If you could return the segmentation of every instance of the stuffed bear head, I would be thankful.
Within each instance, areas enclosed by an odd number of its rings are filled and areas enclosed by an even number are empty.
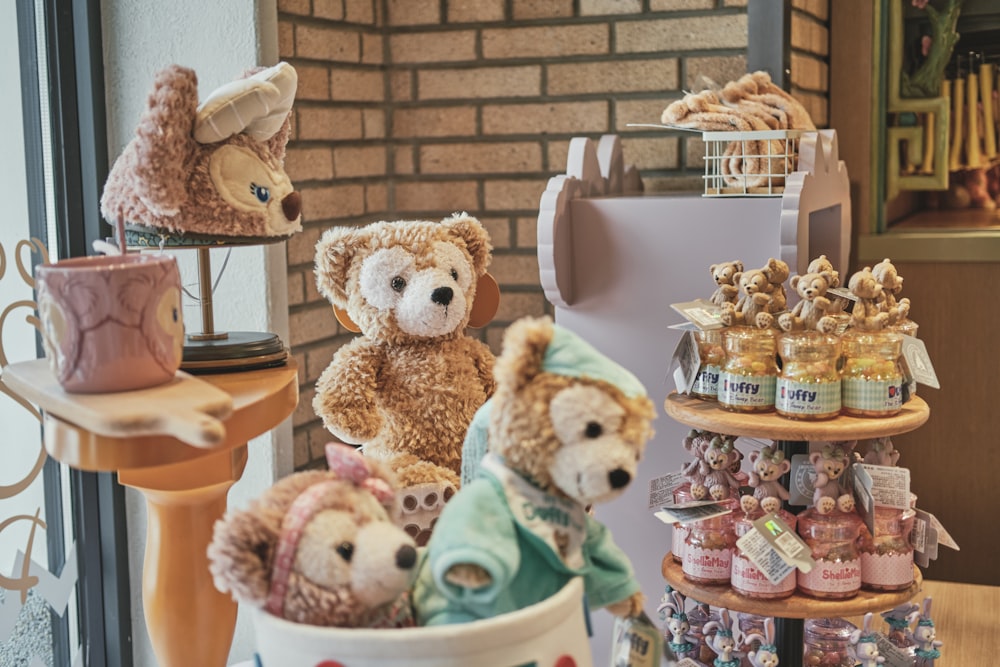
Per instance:
[[[281,239],[301,230],[301,196],[294,189],[283,166],[290,125],[290,112],[297,85],[297,73],[285,62],[220,87],[199,106],[196,74],[192,70],[175,65],[159,71],[135,136],[112,166],[101,200],[102,215],[113,224],[134,225],[161,233],[173,233],[196,237],[255,239]]]
[[[861,300],[872,301],[879,299],[883,290],[882,286],[872,272],[871,267],[864,267],[863,269],[853,274],[850,279],[848,285],[849,291]]]
[[[779,286],[783,284],[789,277],[790,273],[790,269],[787,263],[781,260],[777,260],[773,258],[769,258],[767,265],[761,269],[765,274],[772,285]]]
[[[875,279],[882,287],[884,292],[895,295],[899,293],[902,289],[903,283],[903,278],[899,276],[895,266],[888,257],[871,267],[871,272]]]
[[[769,280],[767,275],[763,269],[752,269],[735,274],[734,278],[738,283],[741,290],[744,295],[749,296],[759,293],[767,294],[773,290],[773,286]]]
[[[709,269],[717,287],[710,300],[713,304],[720,306],[724,303],[737,301],[738,281],[737,275],[744,270],[743,262],[737,260],[716,264],[712,264]]]
[[[237,601],[257,607],[290,621],[323,626],[356,627],[382,627],[408,624],[410,615],[406,598],[418,556],[412,538],[392,523],[389,516],[397,511],[392,477],[384,466],[363,457],[346,445],[334,444],[326,446],[330,471],[303,471],[281,479],[244,511],[232,511],[217,522],[208,552],[211,572],[217,589],[230,592]]]
[[[840,283],[839,273],[833,266],[825,254],[822,254],[810,262],[805,273],[820,273],[825,272],[830,275],[829,288],[839,287]]]
[[[359,331],[372,340],[393,344],[423,340],[457,338],[466,326],[481,326],[492,318],[499,298],[496,284],[486,273],[492,250],[488,234],[478,220],[465,214],[457,214],[440,222],[424,221],[377,222],[361,228],[339,227],[327,230],[317,245],[316,272],[318,289],[333,304],[339,320],[352,331]],[[474,310],[479,292],[484,299],[478,303],[483,312]]]
[[[500,455],[507,466],[552,495],[567,497],[583,505],[608,501],[620,495],[634,478],[646,443],[652,435],[651,421],[656,413],[641,383],[630,372],[610,361],[574,334],[544,318],[522,318],[507,328],[503,351],[494,367],[497,384],[489,425],[489,451]]]
[[[812,301],[819,297],[825,296],[827,291],[832,285],[833,278],[829,273],[825,272],[809,273],[792,276],[789,283],[803,301]]]

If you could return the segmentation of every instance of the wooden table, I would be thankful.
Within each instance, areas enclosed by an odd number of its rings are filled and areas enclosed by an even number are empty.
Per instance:
[[[208,567],[206,551],[215,521],[225,513],[228,489],[242,476],[248,457],[247,441],[277,426],[293,412],[298,400],[297,365],[291,357],[285,367],[193,377],[180,372],[173,383],[145,390],[99,395],[68,394],[59,387],[44,359],[14,364],[3,369],[2,382],[44,411],[44,439],[47,452],[61,463],[87,471],[117,471],[120,483],[139,489],[146,501],[148,519],[143,576],[143,598],[146,623],[158,662],[165,667],[221,667],[226,664],[236,623],[237,604],[215,589]]]

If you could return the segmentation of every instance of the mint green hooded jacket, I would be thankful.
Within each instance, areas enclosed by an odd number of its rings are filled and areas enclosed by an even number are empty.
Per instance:
[[[448,503],[436,523],[415,583],[413,598],[418,625],[454,624],[493,617],[538,603],[559,591],[574,575],[583,577],[589,607],[595,609],[626,599],[640,589],[627,557],[612,541],[610,532],[573,502],[547,494],[513,472],[495,465],[482,467],[479,478],[468,484]],[[469,591],[446,582],[444,575],[456,563],[474,563],[491,574],[491,584]]]

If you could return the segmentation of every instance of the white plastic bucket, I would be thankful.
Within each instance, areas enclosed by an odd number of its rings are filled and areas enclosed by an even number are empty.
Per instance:
[[[582,581],[574,578],[555,595],[535,605],[490,619],[455,625],[396,629],[352,629],[320,627],[289,622],[259,609],[254,610],[253,619],[257,636],[258,656],[263,667],[520,667],[526,665],[541,667],[592,667]]]

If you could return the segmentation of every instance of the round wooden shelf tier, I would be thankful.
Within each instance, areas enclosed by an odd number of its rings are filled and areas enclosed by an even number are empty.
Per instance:
[[[901,412],[895,416],[880,418],[867,418],[843,416],[821,421],[793,420],[774,413],[749,413],[733,412],[720,408],[715,402],[702,400],[674,392],[669,394],[665,402],[666,414],[677,421],[691,427],[727,435],[764,438],[791,441],[833,441],[875,438],[900,434],[915,430],[924,424],[929,417],[929,408],[924,400],[917,395],[905,404]]]
[[[668,552],[662,561],[662,573],[665,580],[675,589],[685,596],[702,603],[737,611],[765,616],[792,619],[823,618],[863,615],[868,612],[882,612],[909,601],[920,592],[923,580],[919,569],[914,566],[914,582],[909,588],[894,592],[878,592],[862,590],[856,597],[844,600],[821,600],[797,593],[788,598],[773,600],[760,600],[739,595],[726,585],[711,586],[693,583],[683,576],[682,566],[673,560],[672,554]]]

